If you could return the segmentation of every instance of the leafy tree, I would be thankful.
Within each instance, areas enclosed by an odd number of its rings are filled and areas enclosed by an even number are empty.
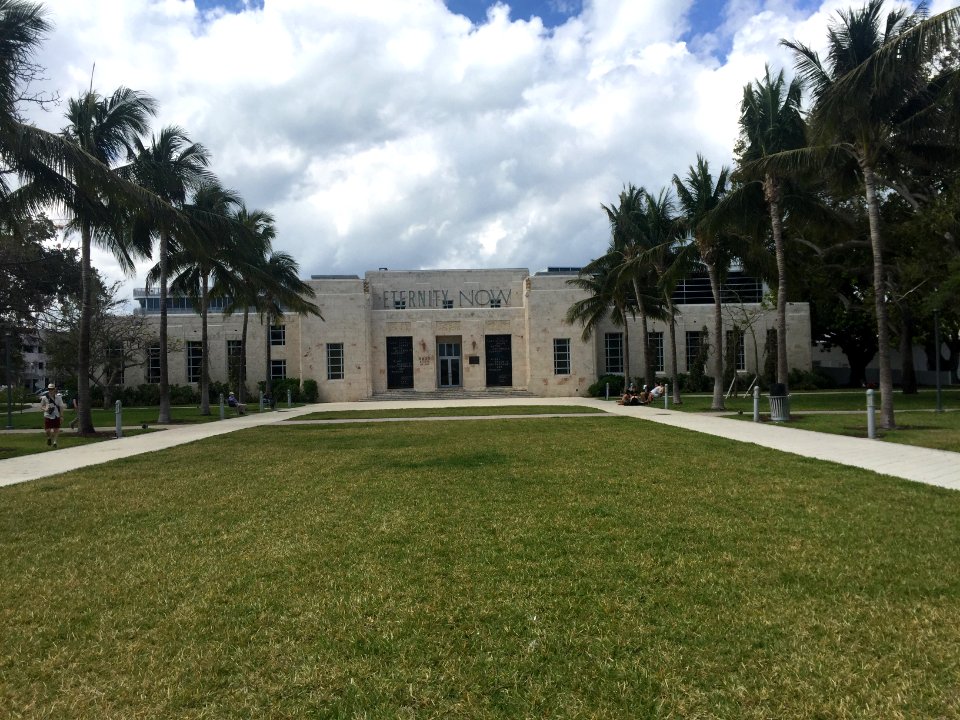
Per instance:
[[[315,297],[315,291],[298,277],[299,265],[289,254],[281,251],[273,251],[256,270],[256,276],[260,284],[255,305],[266,327],[265,338],[266,357],[265,376],[265,386],[272,399],[272,381],[271,334],[270,329],[274,321],[283,318],[285,312],[291,312],[302,315],[314,315],[323,319],[320,309],[311,299]]]
[[[649,345],[648,318],[664,318],[663,299],[657,285],[656,275],[652,264],[645,254],[654,246],[647,228],[647,220],[645,216],[646,190],[630,184],[619,194],[619,205],[602,206],[610,222],[611,238],[606,255],[612,268],[614,281],[632,291],[632,302],[639,317],[641,334],[640,343],[643,350],[644,368],[644,382],[651,385],[655,380],[652,356]]]
[[[937,114],[931,110],[940,100],[930,82],[938,54],[957,33],[960,7],[928,19],[923,4],[913,13],[899,7],[883,17],[883,0],[870,0],[861,9],[841,11],[828,31],[826,58],[823,62],[817,52],[799,42],[780,41],[794,52],[799,79],[811,90],[814,104],[809,116],[811,147],[787,156],[787,161],[821,164],[844,155],[856,162],[860,174],[869,223],[873,263],[873,281],[880,371],[881,425],[889,430],[895,427],[887,302],[889,291],[885,283],[884,246],[880,215],[880,198],[884,177],[900,177],[897,169],[907,155],[922,152],[921,146],[931,138],[923,131]]]
[[[745,85],[741,108],[740,125],[743,147],[740,157],[742,163],[749,163],[776,153],[797,149],[805,146],[805,126],[801,113],[801,85],[797,78],[787,84],[782,70],[773,78],[767,66],[764,78]],[[787,299],[787,267],[784,236],[784,219],[783,196],[785,178],[771,166],[767,166],[759,178],[769,220],[777,268],[777,292],[776,315],[777,340],[776,357],[777,366],[776,381],[786,385],[788,380],[786,305]]]
[[[190,191],[212,177],[207,168],[209,164],[209,153],[202,145],[192,142],[181,128],[169,125],[152,137],[148,147],[137,139],[134,144],[134,159],[129,168],[129,177],[172,207],[182,209]],[[157,243],[158,286],[160,295],[160,402],[158,423],[169,423],[171,403],[168,356],[168,326],[167,299],[170,255],[173,250],[172,244],[182,237],[190,235],[194,231],[179,215],[143,213],[134,218],[131,232],[139,245],[155,239]]]
[[[726,272],[732,260],[731,244],[722,232],[711,227],[711,214],[716,208],[726,191],[728,170],[722,167],[715,183],[709,168],[709,163],[698,154],[696,166],[691,166],[684,181],[674,174],[673,181],[683,213],[683,220],[686,230],[693,236],[700,258],[708,273],[714,298],[714,363],[713,372],[714,384],[711,410],[724,410],[723,381],[723,358],[721,278]]]
[[[681,401],[677,362],[676,317],[678,313],[673,300],[673,293],[680,278],[688,274],[691,268],[689,253],[684,252],[683,246],[679,239],[682,229],[673,199],[668,189],[664,188],[655,196],[648,192],[644,192],[644,232],[647,248],[643,256],[655,272],[656,284],[662,293],[666,315],[670,348],[670,364],[669,371],[674,403],[678,405]]]
[[[52,247],[48,244],[57,234],[51,221],[43,216],[29,216],[24,219],[8,218],[6,222],[0,222],[0,325],[13,330],[23,327],[36,327],[39,319],[69,295],[80,296],[80,263],[76,250]]]
[[[608,317],[615,326],[623,328],[624,333],[623,354],[624,378],[629,381],[630,374],[629,331],[627,316],[629,309],[629,296],[625,287],[620,283],[609,256],[604,255],[582,268],[578,275],[566,282],[588,293],[586,297],[575,302],[567,311],[565,319],[568,323],[580,323],[583,329],[581,337],[586,342],[597,327]]]
[[[91,266],[91,247],[94,240],[109,249],[125,270],[133,270],[131,251],[137,252],[137,248],[129,244],[122,228],[123,219],[110,199],[102,172],[97,169],[76,168],[73,174],[73,191],[60,196],[60,201],[74,217],[70,227],[79,232],[81,239],[82,288],[81,317],[78,350],[78,400],[80,404],[79,423],[81,433],[94,433],[90,404],[90,339],[93,308],[93,272]],[[67,113],[69,124],[63,133],[66,139],[107,167],[130,154],[134,140],[148,129],[149,118],[156,112],[155,102],[144,94],[121,87],[109,97],[104,97],[91,90],[69,101]]]
[[[260,283],[257,280],[267,266],[267,260],[272,250],[272,241],[276,236],[275,219],[270,213],[262,210],[249,210],[242,203],[234,215],[234,227],[239,236],[235,251],[242,254],[238,272],[226,278],[222,288],[222,294],[230,299],[223,312],[228,315],[239,311],[243,313],[238,384],[239,401],[245,403],[247,374],[247,348],[248,326],[250,309],[258,305]]]
[[[236,192],[223,188],[216,180],[206,180],[196,190],[191,203],[184,207],[184,212],[194,223],[194,231],[170,256],[167,267],[176,275],[170,287],[173,291],[191,298],[199,309],[201,317],[201,341],[202,345],[200,393],[201,401],[201,415],[210,415],[210,398],[208,312],[211,283],[221,295],[237,275],[237,267],[244,255],[237,250],[238,233],[230,224],[234,209],[240,207],[241,201]],[[154,282],[159,278],[160,268],[155,265],[148,278]]]
[[[121,283],[106,287],[94,270],[93,280],[94,290],[93,295],[88,380],[92,388],[98,388],[102,392],[104,407],[108,408],[121,387],[125,371],[135,367],[141,367],[147,362],[148,348],[157,341],[155,332],[145,316],[126,312],[126,298],[120,297]],[[49,326],[49,332],[45,345],[51,367],[61,376],[77,377],[80,371],[78,362],[81,324],[83,313],[81,303],[69,300],[61,303],[57,317]]]

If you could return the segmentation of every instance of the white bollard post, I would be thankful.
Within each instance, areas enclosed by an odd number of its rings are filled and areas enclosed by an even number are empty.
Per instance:
[[[259,400],[259,411],[262,413],[264,410],[264,395],[263,391],[260,391]]]
[[[669,387],[670,389],[669,383],[664,383],[664,409],[669,409]]]
[[[225,420],[225,405],[223,393],[221,392],[219,395],[219,414],[220,420]]]
[[[869,388],[866,392],[867,398],[867,416],[868,438],[871,439],[876,439],[876,430],[875,407],[874,390]]]
[[[287,401],[288,409],[292,408],[292,392],[291,388],[287,388]]]
[[[758,385],[755,385],[753,389],[753,422],[760,423],[760,412],[759,408],[760,402],[760,389]]]
[[[609,401],[610,395],[610,386],[609,382],[607,382],[605,388],[605,397],[607,401]]]
[[[122,425],[122,404],[121,400],[117,400],[115,404],[115,416],[116,438],[123,438]]]

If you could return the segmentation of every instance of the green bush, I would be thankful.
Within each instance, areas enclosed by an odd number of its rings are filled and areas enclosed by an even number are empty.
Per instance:
[[[594,397],[605,397],[606,391],[606,384],[610,383],[610,397],[622,395],[624,390],[624,377],[619,375],[607,374],[599,377],[597,381],[588,388],[588,393]]]
[[[306,403],[316,403],[319,397],[318,384],[316,380],[312,379],[306,379],[303,383],[303,398]]]
[[[130,400],[130,405],[151,406],[159,406],[160,396],[159,384],[140,384],[135,390]]]
[[[823,389],[832,389],[837,387],[836,382],[830,377],[822,373],[815,371],[812,372],[794,368],[796,369],[790,370],[788,382],[790,390],[809,391]]]
[[[287,390],[291,390],[291,396],[292,402],[297,403],[302,402],[302,398],[299,378],[290,377],[272,381],[273,404],[286,402],[287,398]],[[261,381],[258,385],[260,391],[265,392],[265,382]]]
[[[199,394],[191,385],[172,385],[170,388],[170,397],[171,405],[191,405],[198,404],[199,400]]]
[[[706,376],[706,363],[710,347],[709,342],[709,334],[705,325],[701,330],[701,340],[699,349],[689,370],[689,374],[683,380],[682,391],[690,393],[703,392],[707,391],[713,386],[710,378]]]

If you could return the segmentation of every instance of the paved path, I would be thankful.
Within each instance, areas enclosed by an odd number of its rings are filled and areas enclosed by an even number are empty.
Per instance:
[[[928,449],[887,442],[819,433],[782,426],[733,420],[715,416],[672,411],[650,406],[632,407],[586,398],[506,398],[443,401],[331,403],[250,415],[213,422],[171,427],[163,431],[56,450],[0,461],[0,486],[56,475],[67,471],[166,448],[246,428],[277,423],[318,411],[365,410],[381,410],[414,407],[422,408],[545,405],[594,407],[616,415],[633,417],[758,445],[795,454],[862,468],[884,474],[952,489],[960,490],[960,453]],[[458,417],[465,420],[477,417]]]

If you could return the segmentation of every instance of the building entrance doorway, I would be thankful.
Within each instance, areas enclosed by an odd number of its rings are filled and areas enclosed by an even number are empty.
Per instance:
[[[461,378],[461,347],[460,338],[438,339],[437,346],[438,370],[438,387],[443,388],[460,387],[462,383]]]
[[[387,389],[414,389],[413,356],[413,337],[386,337],[387,368]]]
[[[513,383],[512,368],[511,335],[486,335],[485,340],[486,374],[486,383],[488,387],[511,387]]]

